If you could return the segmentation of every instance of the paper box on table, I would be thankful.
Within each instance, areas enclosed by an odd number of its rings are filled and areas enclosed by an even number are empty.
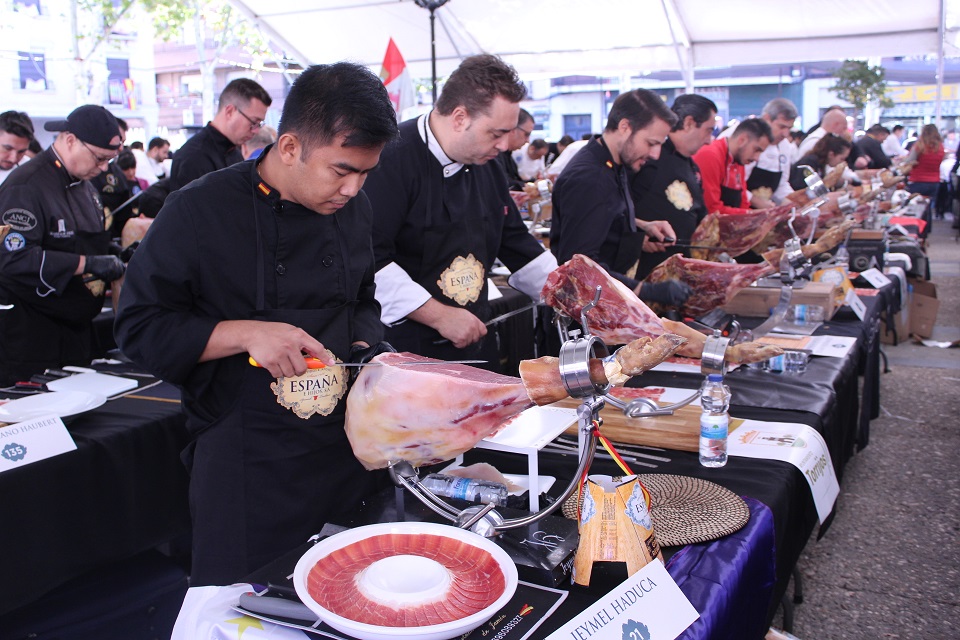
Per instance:
[[[744,316],[761,317],[768,317],[771,311],[778,303],[780,296],[780,287],[758,287],[752,286],[740,290],[723,308],[727,313]],[[831,319],[837,308],[836,301],[839,293],[834,284],[826,282],[808,282],[803,288],[795,289],[792,295],[791,304],[819,305],[823,307],[826,319]]]
[[[937,295],[936,285],[928,281],[916,280],[911,279],[911,284],[913,288],[909,310],[909,321],[910,333],[919,337],[929,338],[932,334],[940,304]]]
[[[655,558],[662,560],[662,554],[655,535],[650,506],[649,494],[635,475],[625,477],[617,481],[609,476],[590,476],[584,485],[579,519],[580,543],[575,556],[573,578],[577,585],[589,586],[594,562],[622,562],[626,564],[628,575],[632,575]]]

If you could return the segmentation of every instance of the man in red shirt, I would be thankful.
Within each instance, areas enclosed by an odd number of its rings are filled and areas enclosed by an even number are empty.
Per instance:
[[[773,137],[769,124],[758,118],[749,118],[740,123],[728,139],[721,138],[701,148],[693,157],[701,172],[703,195],[707,212],[718,212],[722,214],[746,214],[750,209],[746,186],[745,165],[756,161],[771,142]]]

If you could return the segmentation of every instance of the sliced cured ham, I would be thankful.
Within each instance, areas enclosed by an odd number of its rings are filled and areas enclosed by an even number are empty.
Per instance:
[[[484,549],[450,537],[422,533],[410,534],[391,533],[369,537],[344,546],[319,559],[307,575],[307,591],[315,601],[332,613],[357,622],[379,626],[396,627],[421,627],[459,620],[482,610],[494,603],[506,589],[506,579],[495,558]],[[379,588],[364,576],[377,563],[403,556],[414,556],[432,561],[424,565],[428,571],[439,572],[441,579],[425,591],[408,593]]]
[[[404,363],[431,359],[407,353],[384,353],[372,360],[385,366],[364,367],[347,399],[345,430],[355,456],[368,469],[384,468],[392,462],[406,461],[416,467],[451,459],[473,448],[481,439],[497,433],[509,419],[534,404],[546,404],[567,397],[556,358],[547,357],[520,362],[521,379],[497,374],[464,365],[408,366]],[[671,333],[653,339],[643,338],[629,343],[617,351],[612,362],[605,363],[593,358],[589,364],[591,380],[600,385],[618,384],[655,366],[686,343],[684,339]]]
[[[601,266],[587,256],[577,254],[550,274],[540,295],[546,304],[579,322],[581,312],[585,305],[593,301],[597,285],[603,287],[599,304],[588,313],[588,321],[590,332],[609,345],[624,344],[642,336],[657,337],[665,332],[658,316],[638,298],[634,292],[622,283],[609,275]]]
[[[749,264],[721,263],[685,258],[679,254],[675,254],[657,267],[646,277],[645,282],[657,283],[672,279],[684,282],[692,289],[692,293],[682,307],[680,312],[696,317],[700,316],[722,306],[740,290],[758,279],[775,271],[769,264]]]
[[[726,253],[731,257],[736,257],[748,251],[761,240],[780,222],[789,218],[795,206],[791,203],[774,208],[753,210],[740,214],[728,214],[710,213],[701,221],[691,238],[691,245],[699,247],[718,247],[714,249],[695,248],[690,250],[693,258],[703,260],[715,260],[722,253]]]

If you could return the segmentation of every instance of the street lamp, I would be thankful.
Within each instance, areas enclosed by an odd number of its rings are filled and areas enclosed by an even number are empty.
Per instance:
[[[430,13],[431,54],[432,74],[432,92],[434,105],[436,103],[437,97],[437,83],[436,60],[435,33],[435,11],[447,3],[450,0],[413,0],[417,5],[422,8],[428,9]]]

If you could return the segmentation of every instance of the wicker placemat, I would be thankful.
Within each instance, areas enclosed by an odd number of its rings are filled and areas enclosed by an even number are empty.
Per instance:
[[[638,474],[638,478],[648,489],[651,495],[654,530],[660,546],[677,546],[713,540],[738,531],[749,521],[749,508],[743,500],[731,491],[715,483],[698,478],[667,474]],[[567,518],[576,519],[577,504],[575,493],[562,505],[562,512]]]

